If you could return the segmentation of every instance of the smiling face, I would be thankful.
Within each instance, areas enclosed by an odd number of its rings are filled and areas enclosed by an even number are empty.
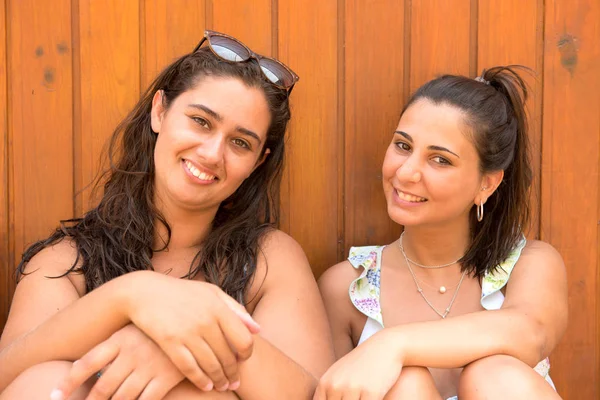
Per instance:
[[[410,106],[402,116],[397,129],[387,150],[382,168],[383,186],[390,217],[397,223],[405,226],[446,224],[458,221],[466,222],[472,206],[486,200],[493,191],[501,179],[501,173],[481,175],[479,165],[479,159],[476,149],[465,132],[464,115],[458,108],[443,104],[437,105],[423,98]]]
[[[222,201],[231,195],[265,158],[269,149],[263,149],[271,119],[269,108],[263,92],[259,88],[249,87],[237,78],[223,77],[207,77],[202,79],[191,89],[182,93],[166,107],[160,91],[154,97],[151,117],[153,131],[158,134],[154,152],[155,172],[155,193],[161,201],[191,210],[216,209]]]

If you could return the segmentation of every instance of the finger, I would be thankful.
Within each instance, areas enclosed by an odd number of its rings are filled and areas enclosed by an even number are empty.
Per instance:
[[[168,357],[182,374],[199,389],[205,391],[209,391],[213,389],[214,385],[210,378],[205,374],[196,361],[193,354],[184,346],[180,345],[172,348],[163,348]]]
[[[314,394],[313,399],[314,400],[327,400],[326,390],[322,384],[319,384]]]
[[[250,331],[251,333],[256,334],[260,332],[260,326],[252,317],[243,306],[236,301],[225,293],[218,289],[217,294],[225,303],[242,321]]]
[[[112,400],[122,400],[137,399],[151,380],[150,376],[145,376],[138,372],[134,371],[131,375],[128,376],[125,380],[120,386],[112,398]]]
[[[214,328],[205,333],[204,338],[207,344],[215,355],[221,365],[225,378],[229,383],[229,390],[236,390],[239,386],[239,381],[238,362],[234,351],[229,344],[223,332],[218,325]],[[215,386],[218,390],[220,389],[215,380]]]
[[[132,367],[123,363],[118,357],[115,361],[103,370],[101,375],[93,386],[86,398],[88,400],[103,400],[110,399],[120,386],[130,375],[132,371]]]
[[[254,340],[251,333],[243,323],[233,314],[229,312],[219,312],[219,326],[231,348],[237,356],[237,360],[242,361],[246,360],[251,356],[253,348]]]
[[[174,388],[183,381],[173,379],[169,380],[162,377],[157,377],[151,380],[145,388],[138,398],[138,400],[161,400]]]
[[[68,374],[61,380],[51,394],[51,398],[55,399],[68,398],[79,387],[85,383],[88,379],[96,374],[114,360],[117,356],[119,352],[119,345],[106,341],[101,343],[88,352],[80,359],[73,363],[72,367]]]
[[[189,338],[185,344],[192,354],[200,367],[213,383],[216,390],[221,391],[225,390],[229,387],[229,382],[226,377],[221,364],[212,347],[206,342],[205,338],[195,337],[197,338]],[[216,326],[208,331],[219,330]],[[216,336],[215,332],[209,335]],[[209,333],[206,331],[205,335]]]

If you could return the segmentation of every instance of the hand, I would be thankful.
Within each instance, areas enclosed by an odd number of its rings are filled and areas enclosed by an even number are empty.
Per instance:
[[[219,390],[236,390],[240,384],[239,380],[238,363],[249,358],[252,354],[253,342],[252,334],[257,333],[260,328],[243,307],[216,286],[204,282],[176,279],[152,272],[138,276],[134,283],[128,313],[130,320],[156,343],[188,380],[201,390],[209,391],[215,388]]]
[[[382,400],[399,378],[402,368],[402,358],[392,335],[385,330],[379,332],[333,364],[321,379],[312,400]]]
[[[102,371],[101,375],[93,386],[87,398],[91,400],[110,399],[125,399],[158,400],[164,398],[169,391],[184,380],[184,376],[157,345],[134,325],[130,324],[118,331],[109,338],[92,349],[80,359],[75,362],[69,373],[59,384],[56,390],[52,392],[52,399],[66,399],[87,380]]]

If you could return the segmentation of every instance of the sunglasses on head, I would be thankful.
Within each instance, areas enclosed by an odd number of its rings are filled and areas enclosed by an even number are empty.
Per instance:
[[[244,44],[237,39],[228,35],[210,30],[206,30],[203,38],[193,51],[196,52],[206,40],[208,42],[210,50],[218,57],[223,60],[230,62],[245,62],[251,59],[255,59],[258,63],[265,78],[278,88],[283,89],[290,93],[299,78],[291,69],[279,61],[275,59],[257,54],[251,50]]]

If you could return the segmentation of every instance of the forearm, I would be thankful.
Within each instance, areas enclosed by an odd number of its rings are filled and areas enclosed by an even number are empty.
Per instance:
[[[21,373],[30,367],[47,361],[58,360],[74,361],[83,355],[93,347],[106,339],[129,322],[125,307],[127,279],[118,278],[89,293],[58,312],[31,331],[14,340],[0,352],[0,391],[4,388]]]
[[[391,334],[390,343],[394,343],[401,361],[406,366],[421,366],[435,368],[455,368],[462,367],[474,361],[490,355],[503,354],[512,356],[534,367],[542,358],[544,349],[543,330],[541,326],[521,312],[504,310],[478,312],[439,321],[407,324],[384,330],[382,334]]]
[[[252,356],[240,366],[241,387],[236,392],[242,400],[253,400],[277,398],[284,399],[311,399],[317,384],[317,379],[298,364],[266,340],[256,334]]]

